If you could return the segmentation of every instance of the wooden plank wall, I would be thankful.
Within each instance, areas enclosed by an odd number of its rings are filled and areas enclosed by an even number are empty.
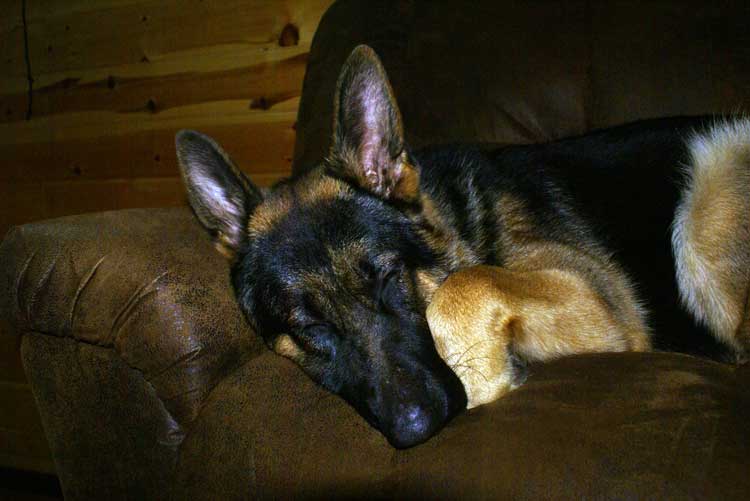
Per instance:
[[[290,172],[296,114],[309,47],[320,18],[333,0],[26,0],[26,29],[33,86],[31,117],[27,120],[28,88],[21,0],[5,0],[0,21],[0,239],[11,225],[64,215],[130,207],[174,206],[185,203],[174,151],[174,133],[180,128],[195,128],[215,137],[258,184],[266,185]],[[17,353],[18,340],[0,332],[0,406],[13,412],[0,412],[0,465],[52,472],[53,467]]]
[[[183,193],[177,175],[173,138],[176,130],[187,127],[199,129],[217,138],[258,184],[267,185],[290,171],[294,136],[294,124],[310,42],[319,20],[332,0],[150,0],[26,0],[28,44],[33,87],[31,120],[26,120],[28,101],[27,67],[24,55],[24,31],[21,16],[23,0],[8,0],[0,26],[0,203],[0,236],[9,225],[62,215],[129,207],[168,206],[183,203]]]

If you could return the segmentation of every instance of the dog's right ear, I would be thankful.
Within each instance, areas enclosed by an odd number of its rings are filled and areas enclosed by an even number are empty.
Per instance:
[[[247,239],[246,224],[253,210],[262,200],[262,194],[234,164],[228,156],[216,142],[207,136],[194,131],[182,130],[176,136],[176,146],[177,156],[183,179],[187,189],[188,200],[199,221],[214,236],[217,247],[225,256],[232,258]]]

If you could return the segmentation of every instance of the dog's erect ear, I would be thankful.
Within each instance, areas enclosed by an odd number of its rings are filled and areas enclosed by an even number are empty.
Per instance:
[[[332,148],[329,158],[331,167],[339,174],[352,180],[368,191],[385,199],[413,203],[418,197],[419,176],[417,168],[409,162],[404,143],[402,119],[384,69],[374,50],[362,44],[354,49],[343,66],[338,80],[334,107],[334,134]]]
[[[209,137],[195,131],[183,130],[176,135],[176,151],[183,179],[186,186],[189,202],[201,224],[210,231],[216,240],[217,248],[228,257],[232,258],[246,239],[246,224],[252,211],[262,200],[262,194],[232,162],[218,144]]]

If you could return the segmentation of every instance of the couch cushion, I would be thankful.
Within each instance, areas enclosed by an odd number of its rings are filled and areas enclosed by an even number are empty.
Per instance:
[[[177,496],[199,493],[201,498],[307,496],[394,496],[520,499],[569,498],[671,498],[738,499],[750,492],[747,461],[750,450],[750,377],[750,373],[685,355],[661,353],[602,354],[573,357],[533,367],[528,383],[500,400],[462,414],[428,442],[407,451],[395,450],[342,400],[319,389],[291,363],[270,353],[251,360],[216,388],[183,445],[177,475]]]

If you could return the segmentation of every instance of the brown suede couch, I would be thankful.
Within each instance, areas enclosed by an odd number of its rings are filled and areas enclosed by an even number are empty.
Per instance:
[[[750,499],[750,366],[738,368],[680,354],[660,353],[578,356],[534,367],[527,384],[496,403],[465,412],[425,444],[399,452],[342,401],[318,388],[290,362],[270,353],[245,323],[232,297],[226,264],[186,208],[133,210],[83,215],[25,225],[10,231],[0,247],[0,335],[22,336],[22,354],[66,497],[73,499],[227,499],[293,497],[384,497],[562,499]],[[336,3],[323,18],[312,46],[299,115],[294,169],[302,170],[324,156],[330,131],[333,88],[340,64],[354,45],[367,42],[381,55],[401,106],[410,144],[465,141],[497,144],[543,141],[640,118],[743,110],[750,104],[750,12],[743,2],[620,2],[546,1],[512,2],[353,1]]]

